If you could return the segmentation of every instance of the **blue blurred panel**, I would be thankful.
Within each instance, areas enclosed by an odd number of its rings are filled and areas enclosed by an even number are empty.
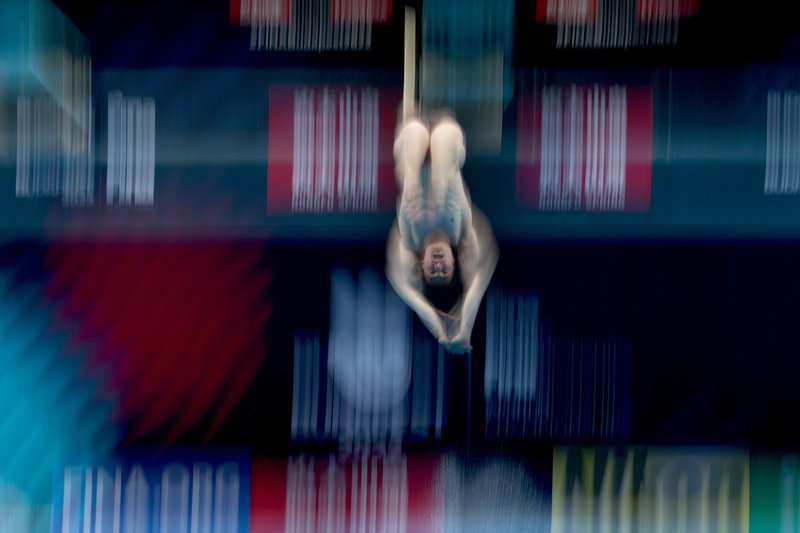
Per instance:
[[[56,487],[53,500],[53,532],[110,531],[174,532],[205,531],[220,531],[246,533],[249,529],[250,499],[250,467],[249,454],[243,450],[209,449],[171,449],[167,451],[147,450],[128,450],[121,453],[116,462],[72,465],[56,473]]]

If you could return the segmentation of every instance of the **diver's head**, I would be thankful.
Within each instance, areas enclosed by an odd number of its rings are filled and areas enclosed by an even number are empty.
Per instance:
[[[446,239],[431,241],[425,246],[421,260],[421,268],[424,279],[427,284],[433,286],[442,286],[449,285],[453,280],[455,269],[455,258],[450,244]]]

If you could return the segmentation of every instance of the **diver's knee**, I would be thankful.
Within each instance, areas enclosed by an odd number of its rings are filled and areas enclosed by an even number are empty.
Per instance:
[[[457,122],[451,121],[448,122],[439,122],[431,133],[430,148],[431,159],[434,164],[441,165],[446,165],[456,170],[462,168],[466,154],[463,132]]]
[[[426,158],[430,143],[430,135],[426,126],[420,121],[416,119],[405,123],[398,134],[394,149],[396,158],[410,164],[416,164],[421,165]]]

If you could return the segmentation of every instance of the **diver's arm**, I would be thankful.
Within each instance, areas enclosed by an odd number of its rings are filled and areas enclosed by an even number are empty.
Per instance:
[[[450,351],[458,354],[471,350],[470,341],[471,334],[479,307],[495,269],[499,255],[498,248],[487,219],[475,208],[472,215],[472,226],[458,249],[458,259],[462,275],[462,279],[465,291],[460,312],[461,325],[455,336],[450,339]]]
[[[423,295],[421,291],[422,283],[419,261],[412,252],[407,249],[402,243],[396,223],[391,230],[387,246],[387,260],[386,271],[387,277],[394,289],[405,302],[419,317],[423,323],[439,342],[444,343],[448,341],[441,318],[434,308]]]

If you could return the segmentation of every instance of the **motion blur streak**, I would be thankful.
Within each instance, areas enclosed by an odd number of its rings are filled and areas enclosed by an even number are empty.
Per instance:
[[[387,438],[398,445],[402,438],[403,401],[408,390],[411,377],[411,323],[408,311],[389,285],[384,282],[373,269],[360,271],[357,282],[344,270],[333,271],[331,278],[331,322],[328,367],[337,390],[345,401],[342,410],[346,414],[340,437],[344,442],[369,443],[384,442]]]
[[[152,206],[154,202],[155,158],[155,122],[156,106],[153,98],[141,98],[123,97],[122,92],[116,91],[108,94],[108,147],[106,197],[108,205],[113,205],[115,198],[120,205]]]
[[[800,123],[800,94],[796,91],[769,91],[768,96],[767,112],[766,169],[764,183],[764,194],[800,194]]]
[[[337,443],[341,450],[376,453],[397,452],[402,442],[420,443],[440,440],[448,424],[449,401],[446,392],[450,378],[450,364],[446,365],[443,350],[437,350],[435,341],[426,333],[413,332],[411,314],[388,283],[372,268],[363,268],[355,275],[345,268],[338,267],[331,274],[331,319],[327,345],[319,331],[295,331],[293,363],[291,437],[295,443]]]
[[[627,87],[619,84],[582,86],[571,84],[565,87],[549,86],[528,93],[524,89],[519,99],[519,113],[517,159],[517,202],[544,211],[647,211],[650,207],[653,141],[653,105],[652,90],[648,87]]]
[[[426,0],[422,6],[422,44],[419,79],[419,99],[423,114],[442,108],[451,108],[467,134],[470,154],[494,154],[500,151],[503,123],[503,112],[511,97],[513,89],[513,71],[511,62],[514,36],[514,2],[510,0],[465,0],[457,3],[446,0]]]
[[[68,319],[82,319],[75,341],[96,343],[96,361],[111,367],[110,387],[120,390],[120,418],[130,424],[129,440],[164,432],[168,443],[191,431],[201,431],[205,438],[211,438],[241,397],[264,359],[266,350],[263,332],[272,307],[264,298],[272,276],[261,263],[263,251],[256,245],[216,244],[158,244],[56,243],[51,246],[48,254],[53,270],[47,289],[49,295],[60,300],[59,316]]]
[[[298,213],[371,212],[388,211],[394,208],[396,196],[392,151],[395,121],[400,95],[396,90],[366,86],[274,86],[269,91],[269,142],[267,207],[269,214]]]

